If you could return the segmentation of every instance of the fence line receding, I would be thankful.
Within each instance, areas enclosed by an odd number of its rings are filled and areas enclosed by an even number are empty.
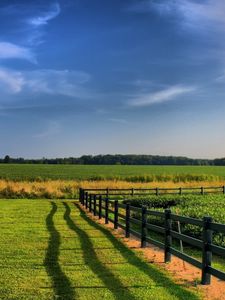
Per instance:
[[[128,203],[125,204],[117,199],[109,199],[110,191],[118,192],[113,196],[122,195],[117,193],[125,190],[125,189],[107,189],[107,194],[105,189],[88,189],[90,190],[80,189],[80,203],[88,210],[100,219],[105,218],[105,225],[112,221],[115,229],[119,228],[123,229],[127,238],[129,238],[131,234],[137,237],[141,242],[141,247],[146,247],[147,243],[152,244],[164,250],[164,262],[171,262],[171,254],[202,270],[201,283],[205,285],[211,283],[211,274],[221,280],[225,280],[225,273],[211,266],[213,254],[225,258],[225,248],[219,246],[214,244],[212,238],[214,232],[225,234],[225,224],[214,223],[211,217],[206,216],[202,219],[197,219],[173,214],[170,209],[165,209],[164,212],[148,209],[144,206],[140,207],[136,207],[132,206]],[[202,235],[201,240],[176,231],[172,225],[175,221],[184,224],[192,225],[200,227],[202,231]],[[202,253],[200,261],[180,251],[173,246],[173,239],[184,243],[189,246],[200,249]],[[160,226],[151,222],[149,217],[153,217],[161,219]],[[157,240],[153,234],[159,234],[163,235],[163,240]],[[134,189],[126,189],[128,191],[132,191],[134,196]],[[135,214],[139,216],[139,218],[135,218]],[[135,225],[135,229],[130,226]]]

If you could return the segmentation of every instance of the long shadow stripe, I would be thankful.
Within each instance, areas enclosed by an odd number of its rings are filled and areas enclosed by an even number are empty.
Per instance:
[[[60,299],[71,300],[75,299],[75,293],[68,278],[66,276],[61,269],[59,262],[58,262],[60,250],[59,251],[60,243],[60,235],[55,226],[53,219],[54,215],[57,211],[57,205],[53,202],[51,202],[52,208],[46,219],[46,226],[50,234],[49,240],[48,242],[48,246],[44,262],[45,267],[48,274],[51,278],[53,285],[55,295],[54,299],[58,298]]]
[[[69,228],[75,232],[78,236],[80,240],[85,264],[90,268],[95,275],[97,275],[107,289],[111,291],[115,299],[122,300],[122,299],[127,300],[134,300],[136,299],[129,291],[126,287],[124,287],[120,280],[114,276],[114,275],[99,259],[96,254],[92,243],[87,233],[76,225],[76,223],[72,220],[70,215],[71,209],[67,203],[63,202],[66,210],[64,216],[64,218]]]
[[[110,241],[115,248],[119,250],[122,256],[126,259],[128,263],[134,266],[147,275],[158,285],[163,285],[167,292],[175,297],[180,300],[199,300],[199,297],[193,293],[176,284],[165,274],[161,272],[154,267],[148,264],[144,261],[140,259],[137,255],[126,246],[109,231],[109,230],[98,224],[94,221],[90,219],[77,203],[73,204],[78,208],[80,212],[80,216],[90,225],[102,232]]]

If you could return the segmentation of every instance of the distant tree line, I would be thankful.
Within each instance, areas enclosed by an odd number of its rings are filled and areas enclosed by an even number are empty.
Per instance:
[[[225,158],[215,159],[212,160],[208,159],[193,159],[185,157],[175,156],[169,156],[147,155],[122,155],[116,154],[114,155],[94,155],[96,156],[89,155],[85,155],[80,157],[56,158],[27,159],[23,158],[13,158],[8,155],[1,159],[0,158],[0,163],[5,163],[28,164],[71,164],[94,165],[198,165],[198,166],[202,165],[206,166],[208,165],[223,166],[225,165]]]

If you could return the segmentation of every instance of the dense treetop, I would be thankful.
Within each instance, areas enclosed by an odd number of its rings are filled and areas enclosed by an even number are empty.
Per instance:
[[[212,160],[208,159],[193,159],[185,157],[175,156],[169,156],[147,155],[131,155],[133,154],[126,155],[114,154],[116,155],[111,155],[98,155],[94,156],[90,155],[86,155],[79,157],[57,158],[48,158],[34,159],[16,158],[12,158],[8,155],[1,159],[0,158],[0,163],[36,164],[72,164],[95,165],[216,165],[220,166],[225,165],[225,158],[216,159]]]

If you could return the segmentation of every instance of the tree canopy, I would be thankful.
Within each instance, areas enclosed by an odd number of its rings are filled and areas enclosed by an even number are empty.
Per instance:
[[[225,165],[225,158],[216,159],[212,160],[208,159],[194,159],[186,157],[176,156],[170,156],[148,155],[136,155],[132,154],[126,155],[116,154],[114,155],[109,154],[105,155],[84,155],[80,157],[56,158],[27,159],[25,158],[13,158],[8,155],[1,159],[0,158],[0,163],[6,163],[29,164],[72,164],[95,165],[214,165],[221,166]]]

